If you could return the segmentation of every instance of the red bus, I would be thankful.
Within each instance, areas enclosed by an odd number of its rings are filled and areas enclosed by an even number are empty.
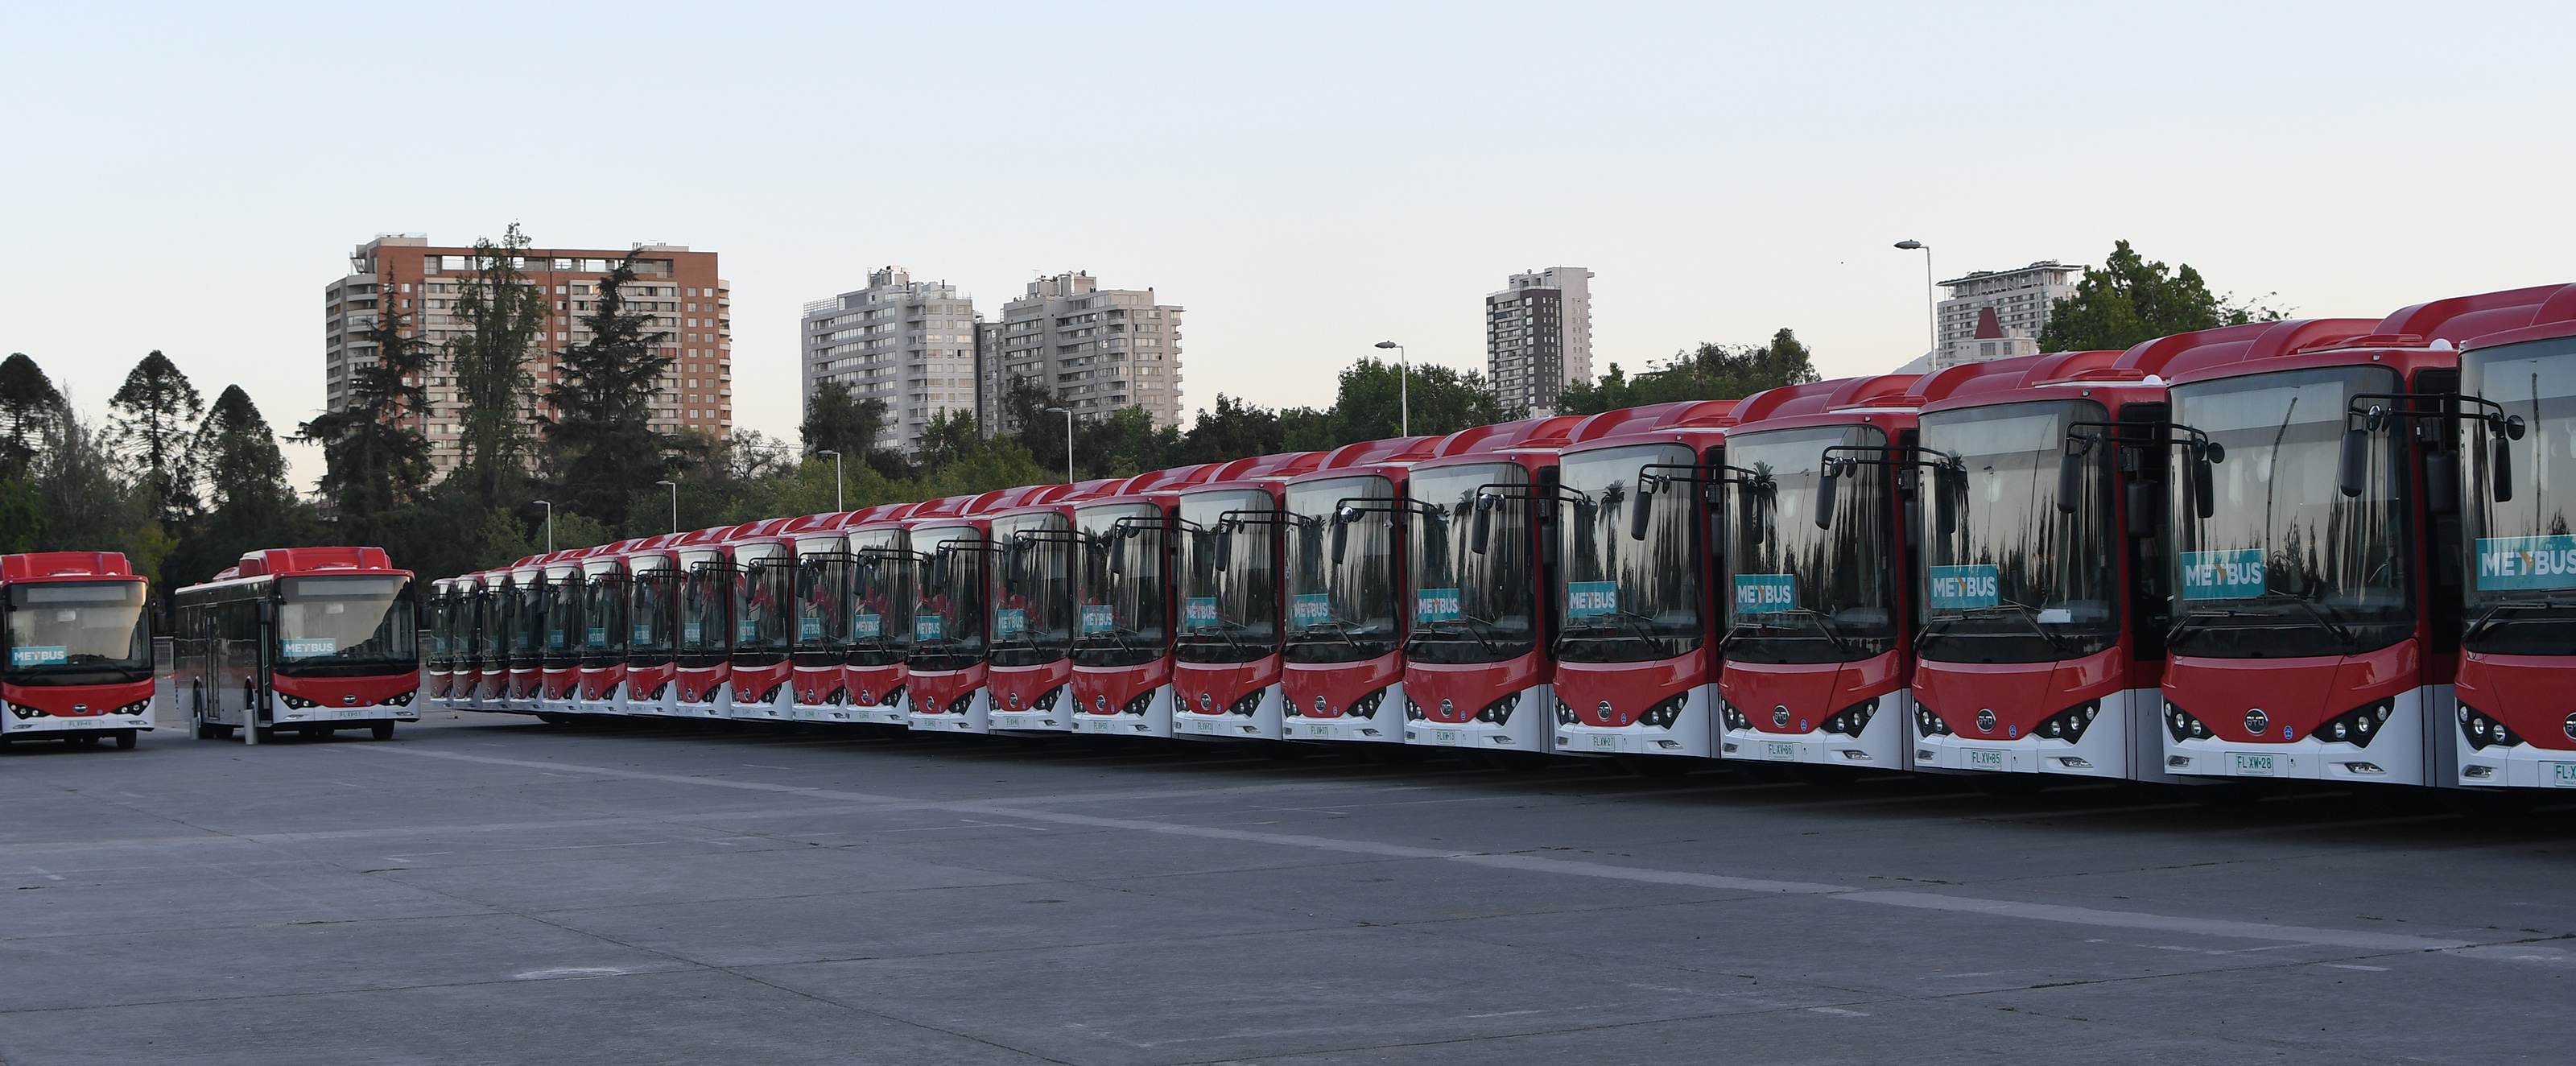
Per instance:
[[[210,581],[174,593],[179,629],[174,689],[186,688],[197,738],[222,739],[247,726],[265,740],[280,728],[311,737],[345,729],[368,729],[379,741],[392,739],[397,723],[419,719],[414,703],[421,679],[417,634],[420,617],[410,572],[392,567],[383,549],[370,547],[314,547],[253,551]]]
[[[1176,542],[1172,534],[1179,505],[1178,490],[1204,482],[1224,464],[1202,464],[1137,475],[1119,488],[1118,493],[1077,506],[1074,523],[1088,546],[1080,566],[1081,615],[1072,654],[1072,691],[1077,710],[1072,729],[1090,735],[1171,737],[1173,716],[1174,558]]]
[[[9,710],[0,742],[57,737],[73,744],[95,744],[101,736],[113,737],[119,749],[133,749],[139,732],[153,730],[156,720],[146,585],[120,553],[52,552],[0,556],[0,602],[6,602],[8,657],[0,688]]]

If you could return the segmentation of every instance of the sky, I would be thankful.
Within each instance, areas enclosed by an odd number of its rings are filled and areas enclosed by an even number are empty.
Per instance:
[[[0,351],[29,353],[94,417],[137,359],[164,350],[210,399],[237,382],[285,434],[323,403],[322,293],[354,246],[388,232],[462,245],[520,222],[538,246],[620,249],[653,240],[718,252],[733,293],[736,424],[792,440],[798,411],[795,325],[802,303],[864,286],[869,269],[891,264],[959,285],[991,317],[1035,276],[1075,270],[1185,306],[1183,403],[1195,410],[1225,392],[1265,405],[1329,404],[1336,372],[1392,338],[1417,361],[1483,368],[1482,298],[1517,271],[1567,264],[1593,270],[1595,365],[1638,368],[1700,342],[1754,343],[1792,327],[1829,377],[1890,370],[1926,349],[1925,262],[1892,242],[1927,241],[1941,277],[2050,259],[2098,264],[2116,239],[2201,270],[2215,289],[2309,316],[2373,316],[2444,295],[2576,280],[2572,118],[2576,5],[2272,4],[866,4],[5,4],[0,19]],[[303,484],[322,473],[317,448],[289,447]]]

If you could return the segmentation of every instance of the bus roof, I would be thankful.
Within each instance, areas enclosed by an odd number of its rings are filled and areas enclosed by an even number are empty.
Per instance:
[[[0,581],[23,581],[56,578],[95,577],[134,577],[129,561],[122,553],[62,551],[0,555]]]
[[[338,546],[259,549],[244,553],[236,565],[215,576],[210,582],[260,576],[342,571],[410,573],[393,567],[386,552],[378,547]]]

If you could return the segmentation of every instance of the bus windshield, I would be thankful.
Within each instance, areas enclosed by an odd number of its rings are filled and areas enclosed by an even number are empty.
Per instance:
[[[1256,661],[1278,651],[1279,584],[1274,551],[1278,514],[1273,496],[1263,489],[1197,492],[1185,497],[1180,509],[1180,528],[1187,532],[1180,546],[1182,614],[1175,656],[1184,662],[1216,664]]]
[[[984,660],[986,620],[985,571],[987,539],[983,531],[968,525],[915,530],[915,541],[925,552],[927,572],[919,582],[914,613],[913,651],[909,662],[915,670],[948,671],[965,669]]]
[[[5,676],[11,684],[53,686],[129,683],[150,678],[150,639],[144,611],[145,582],[138,580],[18,583],[7,587],[9,657]]]
[[[1064,513],[1052,511],[1008,516],[994,519],[992,537],[1001,554],[994,575],[991,661],[998,666],[1030,666],[1060,661],[1069,655],[1073,623],[1070,525]]]
[[[905,662],[912,645],[915,568],[908,532],[900,527],[854,532],[849,539],[853,555],[849,631],[851,665],[867,667],[893,666]]]
[[[2112,447],[2097,443],[2082,461],[2082,483],[2073,514],[2062,510],[2057,499],[2059,461],[2071,423],[2106,420],[2107,410],[2090,400],[2061,400],[1942,411],[1921,416],[1920,444],[1953,457],[1957,466],[1923,469],[1924,480],[1946,498],[1923,508],[1926,572],[1920,587],[1926,614],[1920,646],[1924,658],[1952,662],[2013,663],[2047,662],[2096,654],[2116,642],[2119,632],[2109,473]]]
[[[676,643],[677,656],[682,667],[701,668],[717,665],[729,659],[727,624],[734,580],[732,563],[720,552],[700,550],[681,552],[676,591],[679,625]]]
[[[780,543],[744,544],[735,548],[731,600],[733,623],[733,661],[740,666],[767,666],[783,661],[790,651],[796,565],[788,546]]]
[[[1837,481],[1831,528],[1819,528],[1814,520],[1823,454],[1828,447],[1884,449],[1887,436],[1875,426],[1847,425],[1729,434],[1727,465],[1754,472],[1729,493],[1728,658],[1763,663],[1822,663],[1857,661],[1892,650],[1897,634],[1889,468],[1880,464],[1849,467]]]
[[[1393,538],[1396,520],[1392,481],[1381,476],[1355,476],[1290,485],[1284,501],[1292,525],[1285,545],[1289,608],[1284,655],[1288,661],[1303,663],[1342,663],[1378,658],[1395,653],[1400,637]],[[1343,527],[1344,550],[1338,563],[1331,552],[1337,504],[1348,499],[1361,511]]]
[[[1168,638],[1168,578],[1164,564],[1167,540],[1160,507],[1146,502],[1082,508],[1076,512],[1081,535],[1078,633],[1071,657],[1077,666],[1116,667],[1144,665],[1163,655]]]
[[[585,668],[597,669],[623,663],[627,637],[626,615],[627,597],[622,567],[613,559],[584,564],[584,582],[579,593],[585,602],[582,612],[583,630],[576,635],[581,664]]]
[[[545,572],[545,597],[542,657],[547,668],[558,668],[576,665],[579,658],[579,641],[587,608],[586,586],[577,566],[549,566]]]
[[[2371,433],[2361,496],[2348,498],[2339,491],[2340,446],[2350,401],[2355,394],[2398,392],[2398,376],[2387,367],[2356,366],[2266,373],[2177,386],[2171,391],[2178,421],[2207,433],[2224,451],[2212,466],[2214,510],[2210,518],[2199,517],[2189,469],[2196,464],[2188,449],[2177,449],[2173,498],[2177,547],[2174,558],[2178,624],[2170,647],[2180,655],[2238,658],[2340,655],[2387,646],[2413,631],[2400,532],[2407,514],[2401,500],[2404,431]]]
[[[627,623],[626,644],[627,662],[637,666],[657,666],[671,661],[675,650],[676,576],[666,556],[648,556],[634,559],[627,585]]]
[[[1409,659],[1436,664],[1477,664],[1503,661],[1533,652],[1537,646],[1536,563],[1532,558],[1531,531],[1537,504],[1522,491],[1501,490],[1488,512],[1489,535],[1483,553],[1475,552],[1472,537],[1475,498],[1483,485],[1527,486],[1527,471],[1518,463],[1488,463],[1414,471],[1408,484],[1409,497],[1420,505],[1409,517],[1416,524],[1408,548],[1413,605],[1412,630],[1405,650]]]
[[[794,656],[796,664],[807,668],[843,665],[851,639],[848,618],[852,561],[845,538],[837,536],[800,539],[795,545]]]
[[[2527,424],[2524,440],[2504,443],[2511,455],[2512,500],[2495,502],[2490,455],[2494,444],[2484,423],[2474,423],[2463,449],[2475,472],[2465,490],[2464,539],[2475,548],[2465,590],[2469,623],[2463,640],[2468,650],[2482,654],[2576,656],[2576,565],[2534,566],[2539,559],[2567,560],[2576,548],[2576,529],[2569,516],[2569,502],[2576,499],[2576,338],[2556,338],[2471,351],[2462,357],[2462,392],[2495,402]]]
[[[280,579],[276,619],[277,673],[292,676],[344,676],[396,673],[418,668],[416,613],[409,576],[380,574],[289,577]]]
[[[506,668],[509,649],[510,619],[514,616],[516,599],[505,577],[487,577],[476,595],[476,633],[474,649],[480,669],[497,670]]]
[[[1565,596],[1559,607],[1558,657],[1571,662],[1631,662],[1674,658],[1697,648],[1706,636],[1702,608],[1699,526],[1689,487],[1683,484],[1645,497],[1636,492],[1640,469],[1649,464],[1694,465],[1692,449],[1674,442],[1613,448],[1565,456],[1561,468],[1562,485],[1571,490],[1563,569]],[[1651,507],[1643,541],[1631,537],[1631,506]]]

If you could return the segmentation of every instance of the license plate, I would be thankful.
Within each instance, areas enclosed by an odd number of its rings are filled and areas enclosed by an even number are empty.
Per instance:
[[[1617,739],[1616,735],[1598,734],[1593,734],[1590,738],[1592,748],[1596,750],[1615,750],[1617,746]]]
[[[1968,753],[1968,764],[1971,769],[1990,770],[2000,770],[2004,768],[2004,752],[1997,750],[1970,749]]]
[[[357,709],[336,710],[335,717],[342,719],[356,719],[365,717],[367,711]]]
[[[1206,721],[1193,722],[1196,732],[1203,734],[1213,734],[1217,732],[1217,723]]]
[[[1111,731],[1111,723],[1106,721],[1093,721],[1085,724],[1092,731],[1105,733]]]
[[[1461,742],[1459,730],[1433,730],[1433,743],[1444,745],[1455,745]]]
[[[1310,724],[1308,728],[1310,737],[1327,738],[1332,735],[1332,729],[1329,725],[1319,724]]]
[[[1776,742],[1764,742],[1764,749],[1765,758],[1774,761],[1797,761],[1797,750],[1796,745],[1790,743]]]
[[[2547,763],[2552,775],[2547,783],[2552,787],[2570,788],[2576,786],[2576,763]]]
[[[2233,757],[2236,776],[2275,776],[2275,756],[2267,754],[2234,753]]]
[[[97,719],[77,718],[69,719],[68,727],[77,729],[82,728],[94,728],[100,724]]]

